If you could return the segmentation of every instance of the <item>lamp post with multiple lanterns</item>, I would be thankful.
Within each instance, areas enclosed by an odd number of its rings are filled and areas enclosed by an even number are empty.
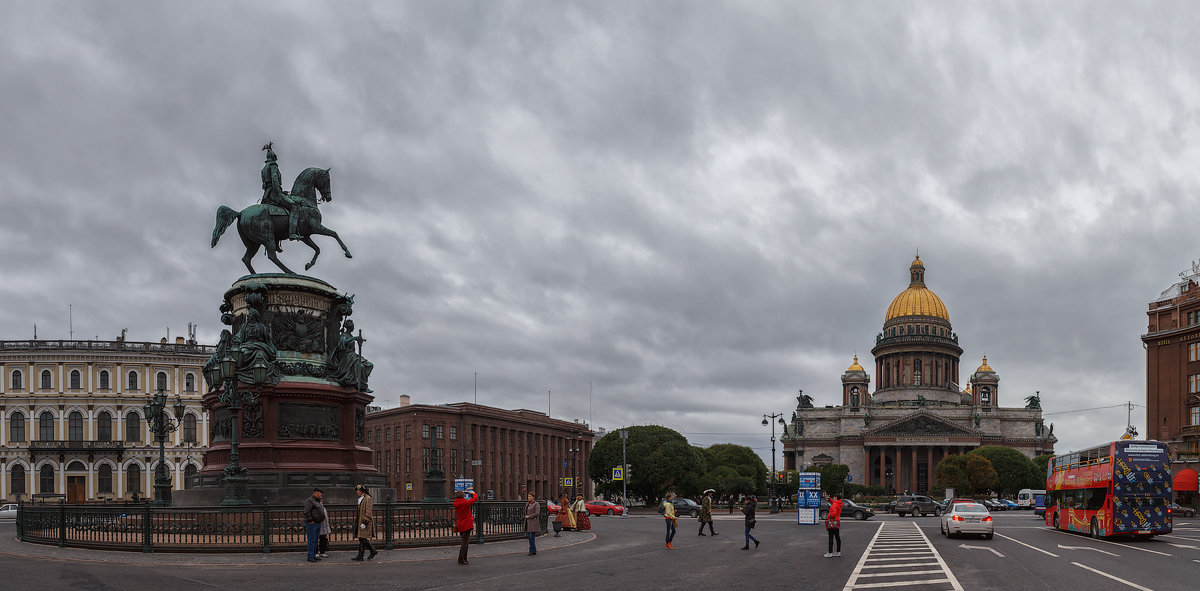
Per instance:
[[[775,443],[776,439],[775,432],[775,423],[774,419],[778,419],[778,425],[786,425],[782,413],[763,415],[762,426],[770,424],[772,429],[771,442],[772,470],[769,485],[769,501],[770,513],[774,514],[779,512],[778,501],[776,497],[775,479],[776,465]]]
[[[239,447],[240,413],[243,404],[252,405],[258,402],[258,392],[239,388],[237,369],[242,359],[242,351],[232,347],[220,361],[220,377],[224,387],[218,399],[228,412],[231,423],[230,437],[230,462],[224,470],[225,498],[221,501],[220,506],[234,506],[252,504],[247,492],[248,470],[239,464]],[[252,382],[256,387],[266,383],[269,369],[265,364],[258,362],[251,369]]]
[[[183,416],[186,408],[181,398],[178,394],[173,406],[174,419],[167,412],[167,394],[160,388],[155,394],[148,396],[143,408],[150,430],[155,436],[159,446],[159,461],[155,470],[154,486],[155,490],[155,499],[152,504],[156,506],[170,506],[172,485],[170,476],[165,462],[165,441],[169,433],[173,432],[182,426]]]

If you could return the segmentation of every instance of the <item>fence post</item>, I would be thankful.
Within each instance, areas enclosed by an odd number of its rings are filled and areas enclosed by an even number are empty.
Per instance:
[[[25,516],[24,506],[22,498],[18,498],[17,522],[16,525],[17,537],[19,541],[25,541],[24,535],[23,520]]]
[[[65,504],[65,499],[60,501],[59,522],[59,548],[65,547],[66,533]]]
[[[476,543],[480,544],[484,543],[483,528],[485,521],[485,516],[490,511],[485,511],[486,507],[484,504],[477,502],[474,508],[475,517]]]
[[[152,529],[151,524],[152,516],[150,503],[147,501],[144,506],[143,517],[143,552],[148,553],[152,552]]]
[[[389,550],[393,549],[393,530],[392,507],[392,503],[389,501],[384,504],[385,538],[385,549]]]
[[[265,502],[262,508],[262,519],[263,526],[262,530],[263,540],[263,554],[270,554],[271,544],[271,521],[269,503]]]

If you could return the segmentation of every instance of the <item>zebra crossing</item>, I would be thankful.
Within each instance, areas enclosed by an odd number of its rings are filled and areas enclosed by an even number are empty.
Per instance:
[[[963,591],[963,588],[922,530],[913,522],[900,523],[892,522],[883,522],[860,559],[843,589],[849,591],[858,589],[905,588],[934,591]]]

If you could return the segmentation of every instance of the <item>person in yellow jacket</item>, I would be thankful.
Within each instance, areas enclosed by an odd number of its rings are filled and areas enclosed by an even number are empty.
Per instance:
[[[663,513],[666,523],[666,542],[665,547],[672,550],[674,547],[672,543],[673,538],[676,532],[677,520],[673,500],[676,495],[672,492],[668,492],[662,503]]]

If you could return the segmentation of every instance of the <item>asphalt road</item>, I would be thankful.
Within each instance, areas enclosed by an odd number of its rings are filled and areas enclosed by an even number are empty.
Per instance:
[[[1108,542],[1047,530],[1028,512],[997,513],[995,539],[941,537],[936,518],[878,516],[867,521],[844,521],[842,558],[823,558],[827,537],[821,526],[796,526],[794,514],[761,515],[753,534],[762,541],[758,549],[741,550],[744,539],[740,518],[717,514],[717,537],[696,536],[696,519],[681,518],[674,551],[663,548],[664,524],[657,515],[593,518],[592,536],[566,532],[580,543],[542,550],[534,557],[525,555],[524,542],[490,543],[492,556],[473,555],[470,566],[458,566],[453,558],[426,559],[417,551],[391,551],[386,562],[353,563],[349,553],[338,553],[317,564],[304,563],[302,554],[255,555],[244,564],[202,564],[213,560],[202,556],[154,555],[65,551],[54,557],[19,556],[20,547],[0,554],[0,565],[5,589],[130,589],[165,588],[174,591],[197,589],[431,589],[510,590],[517,589],[762,589],[950,589],[1193,590],[1200,584],[1200,520],[1176,521],[1176,534],[1142,542]],[[13,524],[0,522],[0,536],[12,540]]]

